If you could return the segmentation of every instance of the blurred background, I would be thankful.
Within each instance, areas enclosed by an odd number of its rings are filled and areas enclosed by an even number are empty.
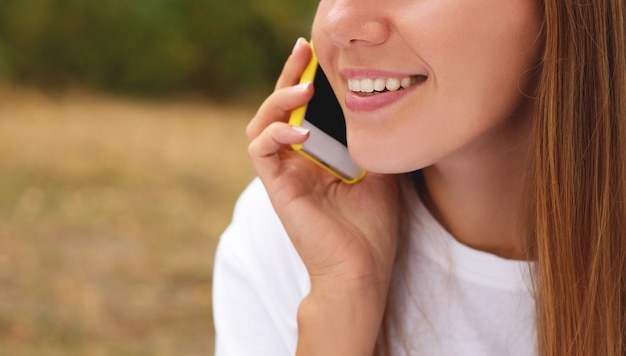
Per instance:
[[[255,175],[246,156],[245,125],[272,86],[297,37],[307,37],[317,1],[255,0],[0,0],[0,355],[212,355],[214,336],[211,306],[211,284],[213,259],[219,235],[228,224],[236,197]]]

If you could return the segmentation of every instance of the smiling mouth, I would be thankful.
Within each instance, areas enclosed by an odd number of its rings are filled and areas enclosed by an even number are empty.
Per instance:
[[[401,78],[352,79],[348,79],[348,89],[353,92],[362,95],[369,95],[378,93],[391,92],[406,89],[413,85],[423,82],[427,80],[427,76],[423,75],[414,75]]]

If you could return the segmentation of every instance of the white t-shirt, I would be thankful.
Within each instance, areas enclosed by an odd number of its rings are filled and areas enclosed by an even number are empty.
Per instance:
[[[407,268],[395,268],[393,303],[400,312],[392,332],[392,346],[395,355],[537,355],[534,300],[531,292],[528,262],[506,260],[491,254],[471,249],[455,240],[431,215],[416,196],[410,238],[406,253]],[[310,291],[310,282],[305,268],[275,213],[260,181],[256,178],[242,194],[236,205],[232,221],[220,240],[215,261],[213,285],[213,303],[216,332],[216,356],[272,355],[294,355],[297,342],[297,327],[296,316],[299,303]]]

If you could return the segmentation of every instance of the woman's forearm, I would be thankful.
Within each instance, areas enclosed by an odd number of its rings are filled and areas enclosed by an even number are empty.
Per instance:
[[[322,355],[369,356],[373,353],[385,306],[386,290],[383,292],[377,288],[373,288],[366,290],[362,290],[357,293],[343,292],[337,292],[329,293],[312,291],[301,303],[298,312],[298,332],[299,336],[297,352],[297,356]]]

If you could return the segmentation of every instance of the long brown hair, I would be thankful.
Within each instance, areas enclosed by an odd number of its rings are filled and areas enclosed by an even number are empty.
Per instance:
[[[540,355],[626,355],[626,77],[626,4],[624,0],[544,0],[544,35],[545,44],[538,95],[528,189],[529,209],[529,239],[532,257],[536,262],[537,311],[539,351]]]

